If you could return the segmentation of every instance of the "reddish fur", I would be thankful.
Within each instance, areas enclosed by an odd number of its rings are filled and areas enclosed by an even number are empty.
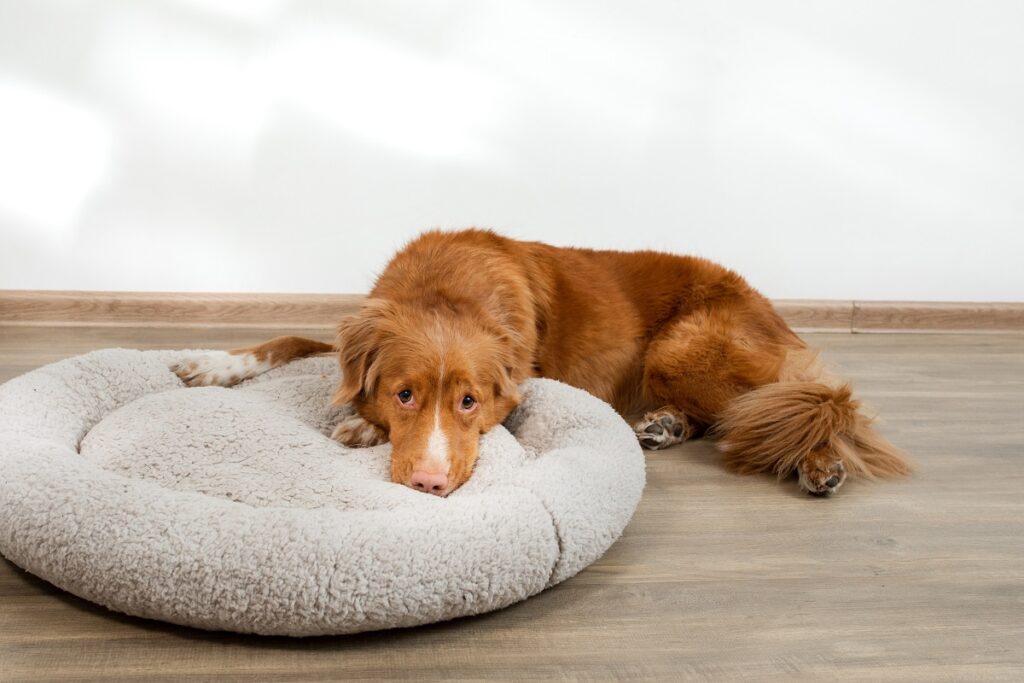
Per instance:
[[[421,457],[427,424],[404,411],[393,398],[401,386],[414,385],[427,402],[443,396],[444,422],[459,445],[452,453],[453,489],[472,473],[478,435],[500,422],[517,403],[516,385],[529,376],[545,376],[575,385],[610,403],[627,418],[667,406],[683,414],[696,428],[710,428],[721,440],[727,464],[741,472],[769,471],[784,477],[799,470],[817,485],[841,462],[847,473],[875,478],[906,473],[909,468],[902,454],[872,430],[846,385],[832,381],[813,363],[813,355],[775,312],[770,303],[737,274],[705,259],[654,252],[597,251],[510,240],[489,231],[427,232],[398,252],[377,281],[362,312],[341,322],[338,340],[343,377],[335,400],[353,403],[364,418],[389,433],[393,444],[393,478],[404,482]],[[477,393],[481,410],[470,420],[454,413],[459,395],[467,390]],[[443,363],[445,378],[436,379]]]
[[[479,436],[500,422],[519,401],[511,370],[517,364],[501,328],[483,317],[484,312],[468,302],[447,300],[428,296],[410,305],[372,295],[359,314],[343,320],[339,326],[338,345],[343,377],[334,399],[337,404],[352,403],[365,419],[389,434],[392,445],[392,481],[407,483],[414,470],[425,469],[423,453],[435,420],[439,419],[452,451],[449,492],[468,479],[476,461]],[[416,409],[403,406],[396,395],[405,388],[413,391]],[[469,413],[458,410],[464,395],[473,395],[479,404]]]

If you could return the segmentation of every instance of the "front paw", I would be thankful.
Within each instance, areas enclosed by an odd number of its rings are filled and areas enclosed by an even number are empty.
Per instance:
[[[363,418],[358,414],[353,414],[342,420],[333,430],[331,438],[348,447],[363,447],[379,445],[387,440],[387,435],[383,430]]]

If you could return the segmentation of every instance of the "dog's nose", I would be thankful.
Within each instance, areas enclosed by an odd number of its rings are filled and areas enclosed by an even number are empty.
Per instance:
[[[834,475],[824,483],[825,485],[831,488],[837,486],[839,483],[839,476]]]
[[[446,475],[418,470],[412,474],[409,484],[411,488],[436,495],[443,495],[448,485],[448,479]]]

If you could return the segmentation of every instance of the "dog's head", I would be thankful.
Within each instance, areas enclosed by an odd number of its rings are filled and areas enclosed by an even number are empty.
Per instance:
[[[362,417],[386,431],[392,444],[391,481],[438,495],[447,495],[469,479],[477,459],[480,435],[502,421],[520,400],[512,376],[514,363],[507,332],[491,321],[471,302],[422,304],[403,304],[381,299],[370,299],[357,314],[343,320],[337,329],[342,379],[334,399],[335,404],[352,403]]]

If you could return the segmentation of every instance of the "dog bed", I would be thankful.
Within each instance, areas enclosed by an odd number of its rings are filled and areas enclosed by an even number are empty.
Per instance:
[[[15,564],[72,593],[120,612],[208,629],[291,635],[338,634],[421,624],[503,608],[569,578],[602,555],[620,535],[639,501],[644,484],[644,459],[633,432],[606,404],[582,391],[549,379],[524,382],[522,405],[482,439],[480,457],[472,479],[445,500],[388,482],[390,445],[348,450],[327,436],[349,408],[333,409],[328,403],[338,376],[332,358],[300,360],[232,388],[185,388],[167,366],[185,352],[112,349],[83,355],[34,370],[0,386],[0,552]]]

